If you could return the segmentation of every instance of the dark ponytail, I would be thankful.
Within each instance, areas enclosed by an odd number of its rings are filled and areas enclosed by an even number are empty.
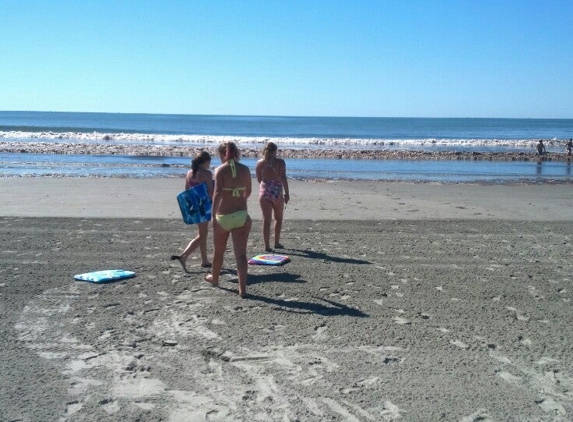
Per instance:
[[[202,151],[196,155],[192,161],[191,167],[192,171],[192,177],[196,177],[195,176],[201,165],[202,165],[206,162],[211,161],[211,157],[209,153],[206,151]]]

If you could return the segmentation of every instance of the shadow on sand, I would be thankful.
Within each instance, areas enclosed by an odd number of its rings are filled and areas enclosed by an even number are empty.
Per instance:
[[[339,263],[358,264],[358,265],[373,264],[370,262],[365,260],[361,260],[350,258],[343,258],[329,255],[325,253],[308,250],[292,249],[288,249],[288,255],[300,256],[305,258],[314,259]]]
[[[256,284],[272,282],[287,283],[292,283],[303,284],[308,282],[306,280],[302,279],[300,275],[281,271],[271,272],[273,273],[261,274],[256,274],[248,273],[248,285],[252,285]],[[228,274],[236,277],[238,272],[234,269],[226,269],[228,270],[221,271],[221,275]],[[238,283],[238,278],[233,278],[225,281],[232,283]],[[280,267],[268,267],[271,268],[282,268]]]
[[[297,274],[293,274],[285,272],[272,272],[274,273],[262,274],[249,274],[248,279],[248,285],[271,282],[288,283],[294,283],[303,284],[308,282],[300,277],[302,276]]]
[[[282,311],[300,314],[310,314],[312,313],[324,316],[347,316],[359,318],[365,318],[370,316],[359,310],[337,302],[326,299],[315,297],[311,298],[315,300],[325,302],[325,303],[310,302],[297,300],[288,300],[272,298],[249,293],[246,298],[248,300],[264,302],[270,305],[274,305],[274,309]],[[218,287],[223,290],[237,294],[236,290],[223,287]]]

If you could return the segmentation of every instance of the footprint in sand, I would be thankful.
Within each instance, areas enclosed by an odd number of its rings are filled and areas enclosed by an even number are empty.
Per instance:
[[[521,377],[517,376],[505,371],[501,371],[496,373],[496,375],[502,379],[510,384],[515,385],[521,385],[523,381]]]
[[[496,361],[507,364],[511,364],[511,360],[507,357],[496,352],[491,351],[490,353],[489,351],[489,356],[496,360]]]
[[[408,320],[408,319],[400,317],[394,317],[393,319],[395,323],[402,325],[408,325],[412,323]]]
[[[467,349],[469,346],[465,343],[459,340],[450,340],[450,343],[453,345],[463,349]]]
[[[530,367],[517,359],[513,361],[495,352],[490,352],[489,355],[498,361],[507,365],[506,370],[501,370],[496,372],[496,376],[508,383],[516,387],[532,390],[540,397],[534,401],[545,411],[553,416],[563,416],[567,414],[565,406],[571,407],[573,404],[573,398],[570,394],[570,390],[573,386],[573,379],[565,372],[557,369],[547,370]],[[536,362],[537,365],[545,367],[547,366],[555,368],[559,361],[550,357],[543,357]]]
[[[210,288],[193,292],[187,290],[178,295],[156,294],[173,299],[167,307],[162,303],[152,309],[136,311],[149,322],[136,326],[130,326],[138,318],[126,318],[114,321],[112,327],[89,335],[78,328],[81,337],[76,337],[71,330],[85,323],[69,324],[79,316],[73,309],[86,299],[86,293],[77,283],[64,287],[48,290],[31,300],[24,309],[15,328],[22,343],[52,364],[69,384],[69,398],[64,407],[63,419],[83,420],[89,417],[88,412],[101,411],[100,415],[122,415],[122,419],[135,420],[145,410],[145,419],[189,420],[190,415],[199,420],[252,420],[259,414],[270,420],[297,419],[306,414],[322,420],[392,420],[403,416],[404,411],[389,401],[366,407],[352,396],[346,396],[344,400],[324,399],[326,391],[339,391],[347,385],[340,382],[340,373],[346,359],[370,359],[374,356],[388,365],[401,358],[402,349],[378,346],[351,346],[345,347],[310,344],[280,345],[239,345],[230,350],[216,350],[216,345],[227,345],[229,340],[213,330],[225,324],[201,316],[202,309],[213,306],[218,300],[218,294]],[[357,373],[358,389],[377,388],[379,382],[372,373]],[[188,382],[182,383],[190,390],[177,390],[171,383],[183,375]],[[327,331],[325,325],[316,327],[316,339],[325,338]],[[85,312],[81,314],[84,322],[91,321]]]
[[[326,324],[323,325],[315,327],[315,332],[317,333],[313,335],[313,339],[315,342],[319,342],[327,340],[330,336],[328,335],[327,330]]]
[[[554,399],[550,398],[543,398],[535,401],[544,411],[549,413],[562,415],[566,415],[567,413],[563,405],[559,404]]]
[[[541,365],[543,365],[557,363],[559,362],[559,360],[548,357],[543,357],[537,361],[536,364]]]
[[[517,320],[524,321],[529,321],[529,317],[528,317],[524,315],[515,308],[511,307],[506,307],[506,309],[515,313],[515,316]]]
[[[478,409],[477,411],[470,415],[462,418],[459,422],[478,422],[476,421],[485,422],[494,422],[494,419],[488,414],[486,409]]]
[[[534,286],[528,286],[528,291],[536,300],[540,300],[545,298],[544,296],[540,294]]]

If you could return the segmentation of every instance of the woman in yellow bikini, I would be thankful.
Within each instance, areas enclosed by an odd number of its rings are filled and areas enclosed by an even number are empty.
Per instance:
[[[289,200],[289,188],[286,173],[286,166],[285,161],[276,157],[277,151],[277,145],[272,142],[268,142],[263,151],[263,159],[259,160],[256,165],[256,174],[257,180],[260,184],[259,201],[261,207],[263,219],[262,227],[264,246],[266,252],[272,252],[270,245],[270,230],[273,214],[275,219],[274,230],[274,248],[283,248],[280,242],[280,238],[282,227],[284,206]]]
[[[230,233],[233,239],[233,247],[236,260],[239,289],[239,294],[243,299],[246,295],[247,273],[248,264],[247,257],[247,243],[252,223],[247,210],[247,200],[251,193],[251,174],[248,167],[238,162],[240,153],[235,143],[231,142],[225,142],[219,146],[218,150],[222,164],[215,171],[215,183],[212,208],[213,224],[214,251],[212,261],[212,273],[205,276],[205,280],[217,287],[223,262],[227,243]]]

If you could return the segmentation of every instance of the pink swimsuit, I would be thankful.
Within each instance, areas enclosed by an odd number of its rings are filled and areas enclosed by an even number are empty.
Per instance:
[[[260,184],[260,196],[272,202],[274,202],[282,198],[283,192],[283,186],[281,180],[263,180]]]

